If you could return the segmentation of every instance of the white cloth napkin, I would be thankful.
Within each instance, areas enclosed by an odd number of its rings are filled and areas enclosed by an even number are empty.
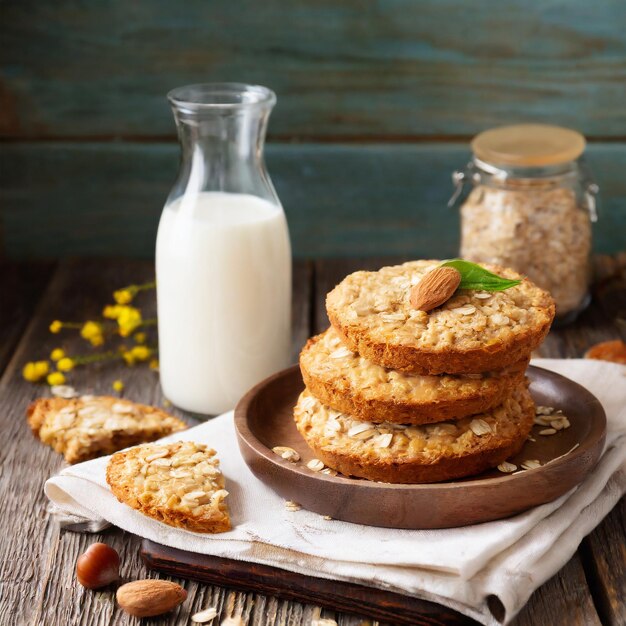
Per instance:
[[[364,526],[326,519],[306,510],[287,512],[282,499],[253,476],[239,455],[231,412],[166,439],[203,441],[217,450],[227,482],[233,530],[217,535],[203,535],[163,525],[118,502],[104,481],[107,457],[72,466],[47,481],[44,491],[58,510],[94,524],[106,520],[127,531],[162,544],[189,551],[266,564],[317,577],[349,581],[427,599],[453,608],[489,626],[509,622],[521,608],[535,589],[554,574],[571,558],[583,537],[591,531],[613,507],[626,490],[626,367],[598,361],[539,359],[534,364],[560,373],[587,387],[603,403],[608,419],[607,442],[601,461],[580,486],[555,501],[504,520],[444,530],[407,531]],[[505,608],[505,619],[500,623],[488,608],[487,597],[496,596]]]

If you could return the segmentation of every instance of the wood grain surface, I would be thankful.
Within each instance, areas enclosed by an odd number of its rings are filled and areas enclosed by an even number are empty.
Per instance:
[[[53,4],[29,0],[3,2],[0,38],[3,42],[1,130],[6,137],[174,137],[164,94],[173,87],[189,83],[225,80],[266,84],[276,91],[280,100],[270,130],[275,138],[399,137],[468,136],[486,127],[524,119],[568,124],[593,137],[625,136],[624,96],[626,41],[623,36],[626,8],[621,0],[589,3],[584,0],[473,2],[470,6],[461,0],[382,0],[377,2],[292,0],[186,1],[183,7],[166,0],[114,0],[110,2],[59,0]]]
[[[389,254],[441,258],[457,255],[460,231],[458,210],[446,208],[452,192],[451,173],[466,163],[470,155],[466,145],[460,143],[442,144],[387,145],[280,144],[268,145],[267,164],[287,214],[295,257],[304,258]],[[16,258],[120,255],[153,258],[157,226],[164,201],[175,177],[179,150],[176,144],[78,143],[52,143],[0,144],[0,202],[4,234],[0,230],[0,252]],[[626,245],[626,146],[604,143],[589,146],[589,161],[602,190],[599,222],[594,226],[596,252],[616,253]]]
[[[105,541],[121,552],[123,577],[130,579],[152,576],[139,558],[139,540],[115,529],[94,535],[62,532],[49,514],[42,487],[46,478],[64,466],[61,457],[35,440],[23,421],[26,404],[42,393],[41,389],[22,380],[20,370],[26,360],[44,356],[60,343],[71,353],[85,350],[84,343],[73,336],[50,335],[46,329],[51,319],[84,319],[97,313],[115,288],[154,276],[150,261],[62,261],[56,268],[46,265],[27,271],[12,289],[16,294],[20,287],[33,294],[24,298],[23,313],[11,324],[19,340],[10,351],[11,357],[0,364],[0,427],[6,445],[0,446],[0,595],[0,624],[119,625],[139,626],[140,621],[120,614],[110,591],[88,592],[76,585],[73,572],[77,556],[93,541]],[[518,626],[587,624],[617,626],[624,624],[624,583],[623,552],[615,548],[625,544],[625,508],[622,503],[588,537],[574,559],[536,592],[514,622]],[[189,591],[189,600],[172,614],[159,619],[142,620],[141,625],[188,625],[191,613],[215,605],[222,617],[240,614],[252,626],[293,626],[308,624],[319,614],[336,619],[341,626],[374,625],[368,615],[351,616],[292,601],[174,578]],[[596,264],[599,280],[594,304],[575,325],[552,332],[541,352],[546,356],[580,356],[588,345],[602,339],[626,337],[622,304],[626,295],[626,255],[599,258]],[[320,312],[327,284],[364,265],[361,261],[324,261],[296,264],[294,275],[294,352],[305,336],[324,323]],[[121,368],[114,364],[75,371],[72,382],[83,392],[109,393],[111,382],[120,377],[126,382],[125,397],[161,406],[163,401],[156,375],[145,367]],[[143,309],[148,313],[154,305],[150,296],[145,296]],[[1,296],[3,309],[9,283],[3,283]],[[2,265],[0,275],[16,271]],[[382,260],[367,261],[373,267]],[[26,289],[21,280],[31,282]]]

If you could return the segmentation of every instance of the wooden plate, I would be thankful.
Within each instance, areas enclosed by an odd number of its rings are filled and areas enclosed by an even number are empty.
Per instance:
[[[304,386],[298,367],[294,366],[263,381],[244,396],[235,409],[235,422],[240,450],[245,461],[255,475],[285,499],[296,501],[308,510],[340,520],[375,526],[410,529],[444,528],[478,523],[507,517],[557,498],[581,482],[598,460],[605,440],[606,418],[600,402],[583,387],[558,374],[531,366],[528,370],[532,395],[537,404],[560,408],[568,417],[572,427],[550,436],[537,435],[543,427],[533,427],[534,442],[529,441],[512,462],[519,466],[523,460],[536,459],[543,464],[540,468],[507,474],[492,470],[470,478],[431,484],[399,485],[315,473],[305,466],[314,455],[296,429],[291,412]],[[291,446],[301,454],[299,463],[288,462],[272,452],[272,447]]]

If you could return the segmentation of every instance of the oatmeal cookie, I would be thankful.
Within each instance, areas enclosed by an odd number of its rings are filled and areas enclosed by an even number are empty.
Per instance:
[[[229,514],[225,499],[228,494],[215,451],[205,445],[192,442],[177,442],[169,444],[145,444],[114,454],[109,461],[106,472],[106,479],[113,493],[119,501],[139,511],[145,515],[169,525],[201,533],[212,533],[225,532],[231,528]]]
[[[107,396],[83,396],[78,398],[65,399],[61,398],[40,398],[31,403],[27,410],[27,420],[33,432],[44,443],[48,444],[56,451],[63,454],[67,463],[77,463],[108,454],[136,444],[153,441],[174,432],[186,429],[187,425],[182,421],[154,407]]]
[[[532,427],[535,414],[534,405],[526,383],[517,386],[501,405],[489,411],[458,420],[418,426],[401,425],[388,422],[381,424],[359,421],[324,406],[307,390],[301,394],[294,410],[294,417],[298,430],[315,453],[327,466],[344,474],[387,483],[428,483],[474,475],[498,465],[521,449]]]
[[[358,271],[348,276],[327,295],[326,306],[329,318],[348,348],[375,363],[388,368],[422,374],[465,374],[499,370],[529,358],[531,351],[541,343],[548,332],[555,313],[554,302],[549,294],[524,278],[519,285],[500,292],[460,290],[441,306],[428,312],[413,309],[409,301],[411,288],[440,261],[411,261],[399,266],[385,267],[375,272]],[[482,265],[487,269],[509,279],[523,279],[515,271],[497,266]]]
[[[308,340],[300,355],[300,366],[305,385],[323,404],[361,420],[376,422],[390,422],[406,424],[421,424],[437,422],[481,412],[501,404],[512,388],[523,382],[527,360],[503,370],[483,374],[424,376],[387,369],[373,363],[353,352],[343,345],[335,329],[331,327],[323,333]]]

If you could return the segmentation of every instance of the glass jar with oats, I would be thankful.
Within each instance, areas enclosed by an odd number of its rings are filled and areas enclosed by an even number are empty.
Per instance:
[[[579,132],[560,127],[537,124],[525,124],[492,129],[477,135],[472,142],[473,157],[464,170],[455,172],[452,179],[457,189],[449,204],[456,204],[463,193],[466,182],[472,187],[461,203],[461,256],[469,261],[489,263],[512,267],[552,293],[557,305],[557,322],[566,323],[573,320],[589,303],[590,257],[592,242],[591,223],[597,220],[595,198],[599,187],[591,180],[581,158],[585,147],[585,139]]]

